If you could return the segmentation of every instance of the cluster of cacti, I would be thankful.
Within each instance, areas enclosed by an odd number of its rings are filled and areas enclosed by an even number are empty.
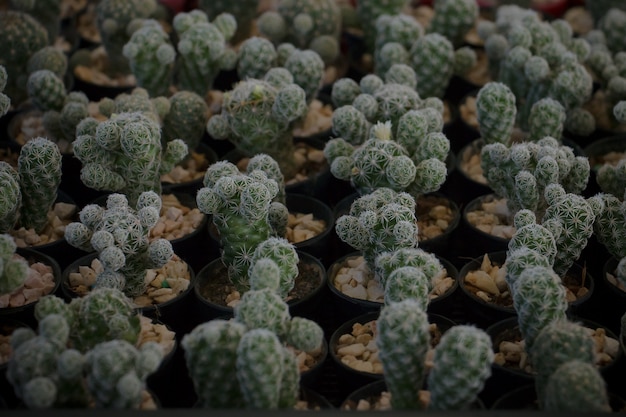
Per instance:
[[[221,14],[226,13],[230,14],[236,19],[236,31],[232,37],[232,42],[238,43],[249,37],[252,30],[252,23],[257,15],[257,10],[259,5],[258,0],[242,0],[238,1],[220,0],[199,0],[197,8],[204,12],[208,17],[213,19]]]
[[[624,193],[626,188],[621,186],[622,193],[617,195],[607,192],[600,192],[590,198],[594,206],[600,208],[597,212],[593,228],[594,235],[597,239],[607,250],[610,254],[620,260],[626,256],[626,240],[621,232],[626,225],[626,204],[624,201]]]
[[[280,172],[275,161],[265,155],[260,155],[251,159],[250,170],[246,173],[241,173],[235,164],[225,161],[219,161],[213,164],[207,169],[203,181],[204,186],[197,192],[196,199],[198,208],[207,215],[211,215],[219,233],[222,261],[227,266],[229,279],[242,291],[249,288],[248,276],[252,255],[260,244],[272,236],[282,236],[279,232],[286,228],[288,213],[286,207],[280,202],[274,200],[280,190],[279,184],[272,177],[272,173]],[[263,159],[265,164],[257,164],[256,159]]]
[[[567,112],[566,125],[571,132],[578,134],[588,134],[595,127],[580,123],[580,119],[572,115],[589,114],[581,106],[591,98],[592,86],[592,78],[583,65],[590,51],[588,43],[583,38],[574,38],[571,26],[565,20],[557,19],[553,22],[542,21],[534,11],[510,5],[498,8],[495,22],[485,22],[480,25],[478,33],[485,40],[485,49],[490,59],[490,69],[493,75],[493,79],[509,86],[516,98],[518,111],[517,120],[522,128],[526,129],[530,110],[535,102],[544,97],[550,97],[560,102]]]
[[[428,32],[441,34],[451,41],[456,48],[460,46],[464,43],[464,38],[475,23],[479,14],[479,8],[476,0],[437,0],[433,2],[434,15],[427,29]]]
[[[220,71],[234,69],[236,62],[236,53],[227,43],[233,36],[237,27],[237,23],[232,15],[226,13],[217,15],[209,15],[213,18],[211,22],[205,12],[197,9],[192,11],[177,14],[173,20],[173,26],[179,38],[177,45],[178,54],[176,73],[177,83],[181,89],[192,91],[203,97],[210,91],[217,76]]]
[[[370,270],[374,273],[376,257],[380,254],[404,248],[416,248],[418,244],[417,221],[415,214],[415,199],[409,194],[405,192],[396,192],[389,188],[379,188],[369,193],[361,196],[352,203],[349,214],[342,216],[336,220],[335,229],[339,238],[357,250],[361,250]]]
[[[37,232],[41,231],[48,221],[48,213],[51,209],[57,197],[57,192],[61,179],[61,154],[57,145],[53,142],[45,138],[39,137],[32,139],[22,146],[18,159],[17,171],[6,162],[0,163],[0,176],[4,185],[2,203],[0,224],[2,233],[8,232],[15,227],[23,227],[27,229],[33,229]]]
[[[86,205],[79,213],[80,222],[72,222],[66,226],[65,237],[70,245],[89,252],[96,251],[103,266],[103,271],[96,276],[96,287],[110,287],[122,290],[128,297],[135,297],[144,293],[147,286],[145,275],[147,269],[163,267],[174,254],[170,241],[162,238],[150,241],[148,239],[150,231],[159,220],[161,205],[160,195],[152,191],[140,193],[134,208],[129,206],[129,202],[125,195],[113,193],[107,197],[106,208],[95,204]]]
[[[261,35],[269,39],[276,45],[283,43],[290,43],[298,48],[314,50],[322,59],[326,65],[333,63],[339,55],[341,24],[341,11],[335,0],[324,0],[320,1],[308,0],[281,0],[275,9],[267,11],[260,15],[257,20],[257,26]]]
[[[410,110],[399,118],[395,136],[392,132],[391,122],[377,123],[371,128],[369,139],[357,147],[342,138],[334,138],[327,142],[324,149],[324,154],[331,167],[331,173],[339,179],[349,181],[361,195],[383,187],[408,192],[415,198],[427,193],[437,191],[445,182],[447,175],[446,159],[450,148],[449,140],[441,131],[433,130],[429,118],[438,113],[422,110]]]
[[[476,102],[477,119],[482,140],[485,145],[499,143],[507,145],[511,143],[511,137],[515,123],[517,111],[516,102],[516,98],[510,88],[506,84],[499,82],[487,82],[478,92]]]
[[[383,366],[386,384],[391,396],[391,401],[393,409],[423,409],[427,406],[421,402],[417,392],[423,388],[426,377],[426,355],[430,345],[429,325],[427,315],[416,300],[410,298],[386,305],[382,310],[377,321],[377,330],[376,343],[379,349],[379,356]],[[445,332],[435,350],[432,369],[428,372],[427,385],[430,392],[429,410],[455,410],[467,408],[476,398],[491,374],[491,364],[493,360],[493,353],[490,338],[484,331],[470,325],[457,325]]]
[[[124,193],[132,205],[136,204],[140,194],[146,191],[153,191],[161,195],[161,175],[168,172],[188,154],[188,147],[182,139],[175,139],[168,142],[164,149],[161,142],[161,129],[158,121],[146,114],[138,111],[116,114],[98,124],[91,124],[73,143],[74,154],[82,162],[81,181],[90,188]]]
[[[285,345],[304,351],[312,351],[320,347],[323,340],[323,330],[316,322],[302,317],[291,317],[288,304],[283,300],[285,287],[280,283],[290,282],[295,264],[289,260],[296,254],[291,245],[279,239],[269,239],[258,246],[255,252],[256,260],[249,270],[251,289],[244,293],[234,310],[234,319],[228,321],[220,319],[207,322],[196,327],[182,340],[187,366],[202,407],[215,408],[226,408],[243,407],[251,409],[275,409],[293,408],[299,396],[299,371],[295,356]]]
[[[367,1],[365,2],[358,2],[356,6],[356,14],[360,28],[363,32],[363,34],[366,50],[373,52],[375,46],[377,33],[376,20],[383,15],[397,15],[402,11],[407,2],[406,0],[388,0],[390,1],[378,2]]]
[[[169,36],[164,30],[159,22],[151,19],[146,19],[138,29],[133,32],[129,40],[122,48],[122,53],[129,62],[130,69],[136,78],[137,86],[145,88],[152,97],[167,94],[172,81],[176,51],[170,40]]]
[[[0,11],[0,43],[5,46],[5,51],[0,58],[0,65],[4,66],[7,74],[4,92],[11,100],[14,106],[21,104],[27,98],[26,87],[28,75],[27,69],[28,61],[34,53],[48,45],[48,36],[46,30],[37,20],[27,13],[13,10]]]
[[[157,4],[156,0],[105,0],[97,2],[96,11],[96,22],[98,31],[101,37],[102,43],[106,51],[108,60],[108,72],[115,73],[127,74],[130,70],[128,59],[123,54],[124,45],[129,42],[132,33],[140,27],[143,20],[151,17],[152,13],[157,12]]]
[[[63,408],[88,407],[93,400],[97,408],[139,408],[147,385],[146,379],[160,364],[163,353],[161,347],[154,342],[146,342],[140,349],[122,340],[103,342],[84,354],[76,350],[66,348],[64,341],[69,330],[61,316],[51,314],[39,323],[39,336],[20,334],[17,342],[13,344],[14,356],[9,362],[9,379],[19,396],[28,408],[41,409],[56,407]]]
[[[15,254],[17,246],[12,236],[5,234],[0,234],[0,294],[5,294],[10,293],[22,285],[27,277],[29,266],[27,261],[22,257]]]
[[[548,206],[545,190],[551,184],[560,184],[569,193],[579,194],[586,188],[590,173],[590,168],[588,158],[581,156],[576,156],[572,148],[561,144],[553,137],[548,136],[536,141],[526,141],[508,146],[498,141],[484,145],[481,149],[481,165],[483,173],[488,183],[497,195],[506,198],[509,209],[512,214],[523,208],[529,209],[541,216]]]
[[[225,93],[221,113],[211,117],[207,124],[207,132],[215,139],[227,139],[243,152],[250,156],[262,153],[268,154],[277,161],[285,178],[293,178],[297,170],[293,156],[294,148],[292,132],[296,122],[305,115],[308,109],[304,90],[295,83],[289,83],[278,87],[265,80],[255,79],[248,79],[238,83],[233,90]]]

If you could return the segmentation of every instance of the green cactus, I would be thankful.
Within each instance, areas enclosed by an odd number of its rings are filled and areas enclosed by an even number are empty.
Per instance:
[[[289,55],[283,66],[293,75],[293,82],[303,88],[305,92],[307,104],[310,104],[316,97],[323,84],[324,70],[324,63],[318,53],[309,49],[306,50],[296,49]]]
[[[7,114],[10,108],[11,104],[11,99],[5,94],[3,92],[7,84],[7,79],[8,77],[7,72],[4,66],[0,64],[0,117],[1,117]]]
[[[508,252],[510,253],[522,248],[526,248],[536,251],[547,258],[549,265],[553,265],[556,257],[557,251],[556,237],[561,233],[560,223],[544,225],[538,224],[535,213],[527,209],[522,209],[515,213],[514,220],[515,233],[509,241],[508,246]]]
[[[624,39],[626,35],[625,29],[626,21],[626,10],[622,8],[613,7],[606,12],[598,22],[598,27],[604,34],[606,39],[607,45],[611,51],[616,52],[624,51],[626,48],[626,43]]]
[[[237,347],[246,329],[244,325],[236,321],[218,319],[200,324],[183,337],[181,344],[183,348],[188,371],[192,381],[201,406],[205,408],[240,408],[243,404],[243,398],[236,374]]]
[[[30,57],[39,50],[48,45],[48,36],[46,30],[37,20],[27,13],[12,10],[0,11],[0,44],[5,45],[6,51],[0,58],[0,65],[4,66],[7,74],[4,92],[11,100],[14,106],[21,104],[27,98],[26,87],[28,77],[27,66]]]
[[[36,2],[31,0],[11,0],[10,2],[13,9],[29,14],[34,18],[46,29],[48,36],[48,40],[50,44],[54,44],[59,34],[61,28],[62,6],[62,0],[44,0]]]
[[[17,172],[8,162],[0,161],[0,184],[4,191],[0,197],[0,232],[7,233],[15,227],[17,221],[21,204],[21,192],[19,176]]]
[[[294,177],[297,169],[293,157],[294,148],[292,132],[296,122],[307,113],[306,92],[296,84],[290,84],[277,88],[266,81],[254,79],[249,79],[239,82],[234,89],[225,94],[221,113],[210,118],[207,125],[207,132],[216,139],[229,139],[238,149],[250,156],[265,152],[277,161],[285,178],[290,179]]]
[[[136,79],[138,86],[146,89],[150,95],[154,97],[167,94],[172,81],[176,52],[167,34],[157,20],[148,19],[142,22],[142,26],[133,32],[129,40],[122,48],[122,53],[129,62],[130,68]]]
[[[626,187],[626,160],[622,159],[615,164],[615,165],[607,163],[603,164],[596,172],[596,181],[602,192],[611,194],[620,198],[622,198]]]
[[[427,382],[430,393],[429,409],[436,410],[459,410],[468,409],[482,390],[486,381],[491,375],[491,366],[494,355],[490,337],[482,330],[470,325],[459,325],[451,328],[444,334],[436,348],[433,360],[434,364],[428,375]]]
[[[594,412],[611,412],[606,384],[599,371],[594,365],[574,359],[559,366],[549,378],[546,388],[546,397],[544,407],[544,411]]]
[[[29,265],[27,261],[20,256],[15,256],[15,252],[17,248],[13,238],[7,234],[0,234],[0,294],[6,294],[10,293],[21,286],[28,276]]]
[[[515,96],[509,87],[505,84],[497,82],[490,82],[481,87],[478,93],[476,102],[477,112],[477,116],[481,137],[485,144],[498,143],[509,144],[511,140],[511,136],[515,122],[517,110]]]
[[[517,313],[520,331],[525,342],[525,349],[531,353],[538,334],[546,325],[552,322],[565,319],[568,306],[565,289],[560,278],[552,269],[541,266],[535,266],[522,271],[516,282],[512,292],[515,309]]]
[[[424,34],[424,28],[418,21],[411,16],[405,14],[385,15],[380,16],[376,21],[376,38],[374,54],[375,73],[381,75],[385,75],[391,66],[395,64],[409,64],[409,51],[413,43]]]
[[[465,36],[474,25],[478,17],[479,9],[477,2],[474,0],[438,0],[434,2],[434,15],[428,27],[428,32],[433,33],[439,33],[447,38],[457,47],[462,45]]]
[[[386,15],[395,15],[399,14],[407,3],[407,0],[388,0],[390,1],[378,2],[366,1],[357,3],[356,12],[363,33],[366,49],[367,51],[372,52],[374,51],[376,40],[376,21],[379,16]]]
[[[153,192],[144,192],[139,197],[135,209],[129,207],[127,198],[122,194],[112,194],[107,197],[106,208],[93,204],[85,206],[79,214],[80,221],[71,223],[66,226],[65,237],[70,245],[88,251],[96,251],[104,269],[96,278],[96,287],[112,287],[123,291],[128,297],[135,297],[144,293],[147,287],[145,280],[146,269],[160,268],[170,260],[174,253],[170,242],[165,239],[148,240],[150,230],[158,222],[161,205],[160,196]]]
[[[184,140],[190,152],[198,148],[205,130],[209,115],[209,109],[203,98],[198,94],[191,91],[178,91],[169,98],[170,106],[170,110],[163,119],[162,128],[162,143],[166,143],[172,140],[179,138]]]
[[[572,148],[560,144],[555,138],[545,137],[536,142],[528,142],[516,143],[509,146],[499,142],[484,145],[481,149],[481,165],[485,178],[496,194],[506,198],[509,209],[512,214],[523,208],[530,209],[540,216],[548,205],[545,196],[545,189],[551,184],[561,184],[568,193],[579,194],[586,187],[590,173],[589,161],[586,157],[576,156]]]
[[[285,298],[295,285],[295,280],[298,274],[298,264],[299,260],[295,246],[283,238],[275,237],[270,237],[258,245],[255,249],[253,254],[249,271],[251,285],[256,282],[255,288],[261,288],[265,286],[257,284],[260,282],[265,282],[267,279],[262,272],[267,272],[271,275],[275,275],[272,269],[269,270],[257,269],[257,264],[261,261],[271,260],[278,268],[275,272],[278,272],[278,286],[272,289],[278,293],[281,297]]]
[[[207,14],[197,9],[192,11],[179,13],[174,17],[173,24],[179,39],[177,46],[179,55],[177,63],[177,79],[181,89],[192,91],[203,97],[210,91],[216,78],[220,71],[233,69],[236,61],[236,55],[233,49],[229,47],[227,43],[232,37],[236,29],[237,24],[233,16],[229,14],[214,15],[214,20],[210,22]]]
[[[436,256],[419,248],[401,248],[396,250],[387,252],[380,253],[375,260],[375,269],[381,284],[385,287],[387,281],[395,270],[404,267],[411,267],[419,270],[423,273],[429,291],[433,288],[434,280],[441,272],[444,267]]]
[[[426,310],[429,300],[430,287],[429,282],[425,274],[418,268],[411,266],[404,266],[393,270],[385,279],[384,290],[384,304],[387,305],[409,299],[417,301],[422,309]]]
[[[257,18],[257,26],[260,33],[277,45],[284,42],[293,44],[296,48],[313,50],[321,57],[325,65],[333,63],[339,55],[339,44],[341,28],[341,10],[335,1],[331,0],[314,1],[308,0],[281,0],[278,4],[276,9],[264,12]]]
[[[410,194],[403,192],[396,192],[388,188],[378,188],[370,193],[360,197],[352,203],[349,214],[340,217],[336,222],[335,229],[337,234],[340,239],[356,249],[362,251],[370,271],[375,272],[375,260],[379,254],[403,248],[414,248],[418,246],[417,233],[417,226],[415,214],[415,200]]]
[[[249,287],[248,272],[252,259],[252,255],[259,244],[274,234],[275,223],[283,224],[286,217],[286,210],[282,204],[272,201],[279,192],[279,185],[263,171],[257,169],[247,174],[240,173],[235,165],[226,161],[219,161],[208,167],[203,181],[204,187],[199,190],[196,196],[198,208],[204,213],[213,216],[213,222],[219,231],[222,250],[221,259],[228,269],[229,280],[243,292]],[[277,216],[277,212],[282,212],[284,216]]]
[[[595,342],[589,335],[586,329],[579,324],[566,320],[557,320],[546,325],[539,333],[536,338],[530,354],[534,369],[536,370],[535,383],[540,408],[545,409],[546,399],[546,389],[550,376],[563,364],[573,360],[579,360],[585,363],[594,364]]]
[[[210,18],[214,18],[219,15],[226,13],[230,14],[235,18],[236,24],[236,31],[231,37],[231,41],[235,44],[241,42],[250,37],[252,30],[253,21],[257,15],[258,0],[243,0],[235,2],[224,0],[200,0],[198,3],[198,9],[204,12]]]
[[[420,409],[425,407],[420,403],[417,393],[422,387],[425,374],[425,360],[430,344],[429,326],[427,316],[417,300],[409,299],[384,306],[377,320],[377,329],[376,344],[379,350],[379,357],[382,362],[386,384],[391,396],[392,407],[397,410],[408,409]]]
[[[64,104],[65,99],[67,95],[65,86],[62,80],[54,72],[45,69],[35,71],[29,75],[27,83],[27,93],[34,105],[39,109],[43,111],[53,110],[60,111]]]
[[[98,125],[94,134],[87,134],[77,137],[73,144],[74,155],[82,162],[81,179],[89,188],[125,193],[131,205],[135,205],[140,194],[145,191],[153,191],[161,195],[161,175],[170,171],[188,152],[187,146],[182,139],[170,140],[164,150],[161,143],[160,125],[153,117],[134,110],[133,112],[115,114]]]
[[[561,140],[563,129],[565,124],[566,116],[565,108],[557,101],[549,97],[547,97],[537,101],[531,108],[528,121],[529,127],[529,135],[528,140],[533,141],[537,141],[545,137],[552,137],[558,140]]]
[[[142,398],[142,393],[147,388],[147,377],[158,369],[164,354],[162,347],[155,342],[146,342],[139,349],[124,340],[112,340],[97,345],[85,354],[86,384],[94,398],[96,407],[109,408],[139,408]]]
[[[597,239],[607,250],[610,254],[618,259],[620,259],[626,256],[626,240],[621,232],[626,225],[626,212],[625,207],[626,203],[622,202],[623,194],[619,197],[608,193],[598,193],[590,198],[590,203],[595,207],[599,207],[593,226],[593,232]]]
[[[455,54],[453,45],[446,37],[437,33],[428,33],[415,41],[411,47],[409,54],[409,60],[417,76],[417,91],[421,97],[437,97],[442,98],[449,83],[454,73]]]
[[[143,19],[148,19],[157,9],[157,2],[154,0],[104,0],[99,2],[96,7],[96,24],[108,57],[108,70],[113,73],[128,74],[130,70],[128,59],[124,56],[123,51],[124,45],[129,42],[132,34],[138,27],[140,23]]]
[[[50,109],[44,112],[43,117],[43,124],[47,132],[49,132],[52,138],[58,143],[62,140],[72,143],[77,138],[77,127],[83,119],[90,117],[88,108],[89,100],[83,92],[76,92],[74,91],[67,94],[64,98],[62,107],[59,111]],[[95,121],[95,119],[91,118],[89,119]]]
[[[537,267],[552,268],[553,264],[546,255],[534,249],[531,249],[525,245],[520,247],[507,251],[506,259],[505,263],[506,267],[506,272],[505,279],[509,289],[513,294],[518,281],[521,274],[527,269]]]
[[[50,45],[51,46],[46,46],[38,50],[29,57],[27,64],[27,72],[29,75],[36,71],[46,69],[51,71],[61,79],[65,79],[68,68],[68,59],[66,54],[58,48]]]

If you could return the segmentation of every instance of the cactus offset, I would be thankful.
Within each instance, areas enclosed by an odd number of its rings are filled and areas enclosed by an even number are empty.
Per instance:
[[[5,234],[0,234],[0,294],[8,294],[20,287],[27,278],[29,267],[28,262],[20,256],[15,254],[17,247],[12,236]]]
[[[450,40],[457,47],[462,44],[465,36],[474,25],[478,17],[479,12],[479,8],[476,0],[436,0],[434,3],[434,15],[428,27],[428,32],[441,34]]]
[[[559,366],[549,378],[546,388],[546,397],[544,407],[544,411],[595,412],[610,412],[611,410],[605,381],[599,371],[594,365],[574,359]]]

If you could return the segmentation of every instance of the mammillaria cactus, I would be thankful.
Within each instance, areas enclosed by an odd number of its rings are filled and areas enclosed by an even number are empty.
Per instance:
[[[534,369],[536,370],[535,383],[540,408],[545,408],[546,400],[546,389],[550,376],[563,364],[573,360],[578,360],[590,364],[594,364],[595,349],[593,340],[585,329],[579,324],[566,320],[557,320],[546,325],[538,334],[530,354]]]
[[[334,176],[343,180],[349,180],[361,195],[381,187],[391,188],[395,191],[406,191],[416,198],[426,193],[437,191],[445,181],[447,174],[447,168],[445,163],[450,147],[449,141],[443,133],[429,131],[428,120],[428,113],[418,110],[414,110],[406,113],[399,119],[395,141],[392,137],[390,122],[375,124],[372,129],[370,138],[359,147],[355,147],[342,138],[331,139],[324,148],[324,153],[331,166],[331,171]]]
[[[429,373],[427,383],[430,393],[429,409],[438,410],[460,410],[468,408],[482,390],[486,381],[491,375],[491,366],[494,356],[490,337],[483,331],[473,326],[465,325],[457,325],[445,332],[435,350],[433,361],[433,367]]]
[[[376,40],[374,54],[375,69],[376,74],[384,75],[393,64],[409,64],[409,56],[408,52],[415,40],[422,36],[424,32],[423,26],[415,19],[411,16],[402,13],[391,15],[382,15],[377,18],[376,23]]]
[[[37,137],[24,144],[19,153],[17,172],[7,163],[0,164],[0,172],[3,173],[6,197],[4,208],[0,211],[4,217],[0,221],[3,228],[2,232],[7,232],[18,225],[27,229],[33,229],[37,232],[44,228],[48,220],[47,216],[54,203],[61,180],[61,155],[57,145],[53,142],[45,138]],[[19,186],[19,190],[14,188]]]
[[[0,58],[0,65],[4,66],[7,74],[6,83],[4,93],[11,99],[14,106],[21,104],[26,97],[26,86],[28,74],[27,69],[28,60],[34,53],[48,45],[48,36],[44,27],[34,18],[26,13],[12,10],[0,11],[0,43],[6,47],[6,51]]]
[[[259,244],[273,235],[278,224],[284,224],[287,214],[285,205],[273,201],[279,191],[279,187],[275,180],[268,177],[264,171],[257,169],[246,174],[240,172],[234,164],[226,161],[218,161],[207,169],[203,182],[204,187],[199,190],[196,197],[198,207],[202,212],[213,216],[213,222],[218,229],[222,251],[221,259],[228,269],[229,279],[240,289],[244,290],[249,287],[248,274],[252,255]]]
[[[597,368],[589,363],[574,359],[559,366],[549,378],[546,388],[544,411],[611,412],[605,381]]]
[[[231,14],[235,18],[236,24],[236,31],[232,37],[232,42],[237,43],[245,39],[249,38],[252,28],[252,20],[257,16],[258,0],[243,0],[234,2],[227,0],[200,0],[197,8],[206,13],[209,18],[214,18],[219,15],[225,13]]]
[[[374,51],[376,36],[376,21],[379,16],[384,15],[394,15],[399,14],[407,3],[407,0],[389,0],[391,1],[379,2],[357,2],[356,11],[364,37],[366,49],[371,52]]]
[[[578,194],[582,192],[586,186],[590,175],[590,168],[588,158],[575,155],[572,148],[560,144],[555,138],[545,137],[535,142],[528,142],[516,143],[509,146],[499,142],[484,145],[481,150],[481,164],[485,178],[496,194],[506,198],[511,215],[523,208],[531,209],[540,217],[548,205],[545,190],[551,184],[561,184],[568,193]]]
[[[4,66],[0,64],[0,117],[1,117],[8,113],[11,103],[11,99],[3,92],[7,84],[7,79],[8,77],[7,72]]]
[[[248,79],[238,83],[234,89],[225,94],[221,113],[210,118],[207,125],[207,132],[216,139],[228,139],[239,149],[247,155],[252,156],[261,153],[266,153],[278,162],[285,177],[289,179],[294,177],[296,173],[296,167],[293,156],[294,149],[292,132],[296,121],[306,114],[307,108],[305,91],[296,84],[291,83],[278,88],[267,81],[255,79]]]
[[[478,92],[476,104],[477,110],[477,116],[481,137],[485,144],[498,143],[506,144],[510,143],[517,112],[515,96],[509,87],[505,84],[497,82],[489,82],[482,87]]]
[[[199,145],[205,130],[209,115],[209,109],[206,103],[202,97],[195,92],[182,90],[175,93],[169,98],[170,106],[169,110],[163,119],[162,128],[162,142],[165,143],[178,138],[183,139],[187,145],[189,152],[195,150]]]
[[[370,193],[360,197],[352,203],[349,214],[340,217],[336,222],[335,229],[340,239],[358,250],[362,251],[370,271],[375,272],[375,260],[377,255],[402,248],[414,248],[418,246],[417,223],[415,215],[415,200],[410,194],[403,192],[396,192],[388,188],[379,188]]]
[[[131,71],[135,76],[138,86],[144,88],[154,97],[167,94],[172,80],[176,52],[167,34],[156,20],[148,19],[143,22],[142,26],[133,32],[128,42],[123,46],[122,53],[128,59]]]
[[[465,36],[475,23],[479,13],[478,3],[474,0],[438,0],[433,3],[434,15],[427,29],[430,33],[438,33],[444,36],[452,42],[455,47],[460,46],[463,42]]]
[[[48,34],[48,40],[50,44],[54,44],[59,34],[61,28],[62,6],[62,0],[43,0],[39,2],[36,2],[28,0],[11,0],[11,7],[22,12],[27,13],[37,20],[46,30]]]
[[[601,208],[596,214],[595,221],[593,225],[593,231],[598,241],[605,246],[608,252],[619,260],[626,257],[626,240],[621,232],[626,225],[626,213],[624,199],[624,195],[618,196],[608,193],[598,193],[590,198],[593,205]]]
[[[415,71],[417,76],[417,85],[416,89],[421,97],[437,97],[442,98],[451,78],[454,73],[455,53],[452,43],[444,36],[437,33],[428,33],[415,41],[411,47],[409,54],[409,58],[410,64]]]
[[[171,171],[175,164],[184,158],[188,152],[187,146],[182,139],[169,140],[164,150],[161,143],[160,125],[154,118],[140,112],[133,112],[115,114],[109,119],[98,124],[94,134],[84,134],[77,137],[73,144],[74,155],[82,162],[81,179],[86,186],[99,190],[105,190],[124,193],[132,206],[136,203],[139,196],[143,191],[153,191],[161,195],[161,175]]]
[[[527,140],[532,141],[537,141],[546,137],[551,137],[560,140],[562,135],[566,118],[565,108],[557,101],[549,97],[547,97],[537,101],[531,108],[528,120],[529,135]]]
[[[339,37],[341,29],[341,12],[336,2],[332,0],[315,1],[309,0],[283,0],[278,3],[276,10],[267,11],[260,15],[256,22],[260,33],[271,40],[276,45],[285,42],[293,44],[296,48],[313,50],[321,57],[326,65],[333,63],[339,54]]]
[[[155,342],[145,342],[140,349],[123,340],[112,340],[97,345],[85,354],[86,384],[94,398],[96,407],[107,408],[139,408],[142,398],[142,393],[146,388],[148,376],[157,370],[163,357],[162,347]]]
[[[64,83],[60,77],[50,70],[44,69],[35,71],[29,75],[27,85],[27,92],[34,105],[42,111],[53,110],[59,111],[62,107],[65,99],[67,95]]]
[[[6,294],[11,292],[22,285],[25,280],[26,280],[29,266],[27,261],[21,257],[14,257],[17,246],[11,236],[7,234],[0,234],[0,294]]]
[[[157,9],[157,2],[154,0],[105,0],[98,3],[96,9],[96,24],[108,57],[109,71],[124,74],[128,73],[129,69],[129,63],[127,59],[123,54],[124,45],[128,42],[132,34],[138,27],[142,19],[148,19]]]
[[[237,27],[237,23],[232,15],[226,13],[213,16],[213,21],[209,21],[207,14],[200,10],[195,10],[188,12],[183,12],[176,15],[173,21],[174,28],[179,37],[177,47],[179,54],[176,71],[180,89],[192,91],[203,97],[210,91],[217,76],[220,71],[233,69],[236,62],[236,54],[227,44],[234,34]]]
[[[158,222],[161,205],[160,196],[154,192],[145,192],[139,195],[135,210],[129,206],[127,198],[122,194],[112,194],[107,197],[106,208],[93,204],[85,206],[79,214],[80,222],[73,222],[66,226],[65,237],[69,244],[87,251],[96,251],[104,269],[96,278],[96,287],[111,287],[123,290],[128,297],[135,297],[144,293],[146,288],[145,275],[147,269],[163,267],[173,256],[172,244],[166,239],[147,240],[151,229]]]

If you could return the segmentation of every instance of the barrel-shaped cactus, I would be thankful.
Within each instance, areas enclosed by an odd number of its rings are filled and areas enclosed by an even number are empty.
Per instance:
[[[605,381],[597,368],[589,363],[574,359],[559,366],[549,378],[546,388],[544,411],[594,412],[610,412],[611,410]]]

